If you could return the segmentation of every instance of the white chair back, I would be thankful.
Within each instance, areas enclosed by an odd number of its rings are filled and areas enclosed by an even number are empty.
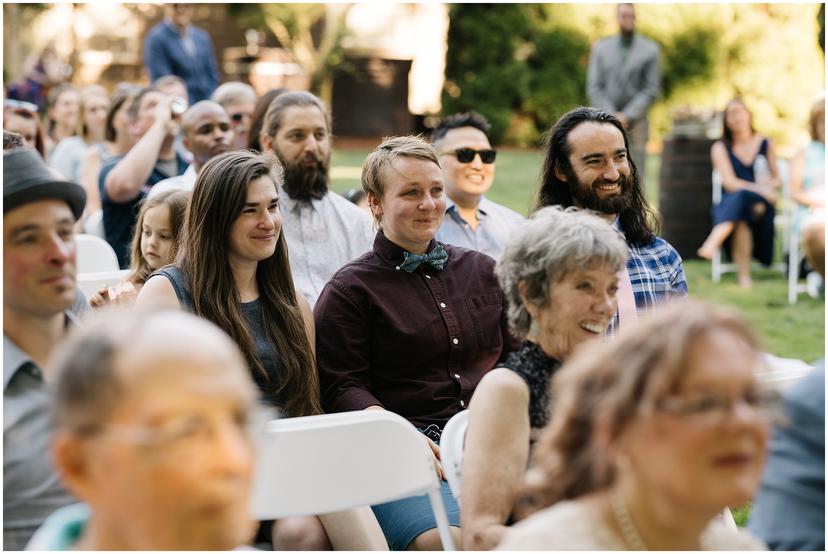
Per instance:
[[[105,233],[102,215],[102,210],[97,210],[94,212],[90,213],[84,222],[84,233],[100,237],[100,238],[105,239]]]
[[[120,270],[117,256],[113,248],[103,239],[94,235],[82,234],[77,234],[75,237],[77,248],[77,272],[79,275],[89,273],[109,272]]]
[[[289,516],[320,514],[391,501],[424,494],[428,495],[437,524],[440,537],[445,550],[455,549],[442,499],[433,456],[422,436],[407,420],[391,412],[370,410],[276,420],[269,422],[265,431],[257,440],[257,461],[253,484],[252,515],[259,520],[276,519]]]
[[[77,283],[88,299],[104,287],[111,287],[125,280],[131,271],[125,268],[125,270],[109,271],[90,273],[78,274],[77,279]]]
[[[454,415],[446,424],[441,435],[440,446],[441,459],[444,472],[453,496],[459,505],[461,501],[461,483],[465,436],[468,427],[469,415],[468,410],[463,410]]]

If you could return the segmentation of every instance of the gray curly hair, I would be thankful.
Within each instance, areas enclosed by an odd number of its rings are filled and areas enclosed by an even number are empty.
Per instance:
[[[534,305],[545,306],[551,295],[551,288],[566,275],[574,270],[597,265],[608,265],[615,272],[620,271],[626,263],[628,248],[621,236],[603,219],[594,213],[573,207],[550,206],[537,211],[512,234],[496,267],[496,275],[508,301],[507,315],[511,331],[520,340],[527,336],[531,323],[531,317],[519,293],[519,283],[524,283],[526,300]]]

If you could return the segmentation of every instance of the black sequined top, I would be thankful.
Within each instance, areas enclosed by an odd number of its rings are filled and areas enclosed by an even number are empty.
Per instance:
[[[530,425],[532,429],[539,429],[545,426],[549,420],[550,410],[550,401],[549,380],[562,363],[550,357],[535,343],[528,341],[524,341],[518,350],[509,354],[503,365],[517,373],[526,383],[530,392],[529,411]]]

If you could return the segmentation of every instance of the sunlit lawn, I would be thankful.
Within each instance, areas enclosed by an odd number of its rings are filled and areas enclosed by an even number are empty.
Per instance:
[[[733,306],[742,311],[763,337],[767,350],[775,355],[811,361],[824,356],[824,299],[812,299],[805,295],[800,295],[798,303],[792,306],[787,303],[786,278],[778,272],[761,269],[754,273],[754,288],[747,292],[736,286],[734,274],[725,274],[719,284],[713,284],[710,278],[710,263],[699,260],[686,260],[685,267],[691,296]],[[535,191],[543,157],[539,151],[499,149],[495,183],[488,197],[521,213],[527,213]],[[362,163],[369,150],[365,149],[334,150],[332,158],[332,187],[339,192],[360,186],[359,176]],[[647,180],[648,198],[656,205],[660,156],[649,156],[647,166]]]

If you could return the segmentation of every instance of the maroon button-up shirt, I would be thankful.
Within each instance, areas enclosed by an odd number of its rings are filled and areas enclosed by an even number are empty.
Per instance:
[[[479,379],[517,346],[508,333],[504,298],[494,274],[494,260],[485,254],[443,244],[449,259],[441,272],[424,262],[412,273],[399,269],[405,250],[388,240],[380,230],[376,236],[372,250],[341,268],[325,286],[315,306],[317,361],[319,369],[323,407],[328,412],[360,410],[375,404],[401,415],[422,429],[433,423],[442,427],[449,418],[467,406]],[[432,240],[429,251],[438,243]]]

